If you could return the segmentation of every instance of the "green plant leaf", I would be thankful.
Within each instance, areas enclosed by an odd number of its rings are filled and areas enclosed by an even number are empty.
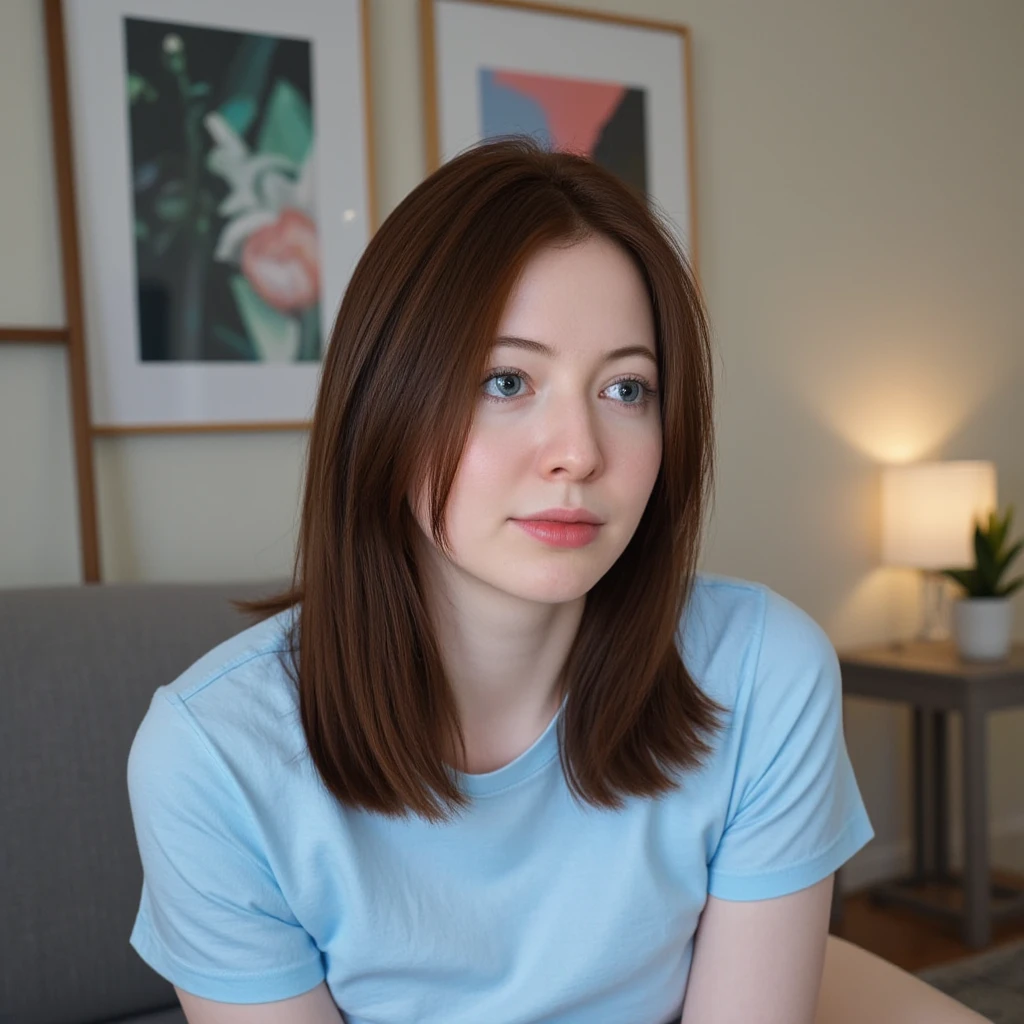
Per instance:
[[[1024,576],[1020,576],[1007,583],[1001,590],[999,596],[1008,596],[1012,594],[1024,584]]]
[[[1003,555],[997,559],[997,565],[1000,575],[1004,572],[1018,555],[1024,545],[1024,539],[1020,540]]]
[[[998,572],[991,548],[988,534],[984,532],[978,525],[975,530],[974,543],[978,577],[981,592],[973,596],[993,596],[998,577]]]
[[[313,135],[310,109],[303,96],[288,81],[277,79],[266,106],[256,148],[261,152],[278,154],[290,160],[297,166],[301,166],[309,150]]]
[[[1003,520],[1002,528],[1000,532],[1000,549],[1009,534],[1014,512],[1014,507],[1011,503],[1008,507]]]
[[[946,569],[941,571],[941,574],[953,580],[962,586],[969,596],[976,596],[977,580],[977,572],[973,569]]]
[[[244,136],[255,119],[270,63],[277,46],[277,40],[271,36],[249,35],[244,38],[226,72],[222,94],[224,99],[219,106],[219,111],[239,136]]]
[[[231,289],[256,353],[256,361],[277,363],[294,361],[300,341],[300,328],[297,320],[270,307],[261,299],[242,275],[236,274],[231,279]]]
[[[989,524],[987,532],[993,554],[997,560],[1006,532],[1006,525],[1000,518],[996,511],[991,511],[989,517]]]

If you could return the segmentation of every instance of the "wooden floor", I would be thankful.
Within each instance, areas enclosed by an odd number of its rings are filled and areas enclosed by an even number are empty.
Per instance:
[[[907,908],[874,906],[865,892],[853,892],[844,897],[842,923],[832,929],[835,934],[911,972],[936,964],[950,962],[984,952],[967,947],[960,940],[956,924],[914,912]],[[993,949],[1024,938],[1024,914],[997,924],[993,927],[993,941],[986,949]],[[992,879],[1001,884],[1024,887],[1024,876],[994,870]]]

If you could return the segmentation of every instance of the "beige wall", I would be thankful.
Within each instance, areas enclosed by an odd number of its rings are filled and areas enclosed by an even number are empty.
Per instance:
[[[698,204],[702,271],[720,356],[718,491],[703,564],[706,569],[765,582],[810,611],[839,646],[903,635],[913,628],[917,590],[913,574],[878,568],[878,463],[889,459],[988,458],[997,462],[1001,502],[1016,501],[1024,520],[1024,136],[1024,5],[1018,0],[635,0],[595,0],[579,6],[684,22],[693,30]],[[286,573],[290,568],[304,440],[299,434],[101,438],[95,444],[104,574],[108,580],[243,579]],[[55,347],[2,346],[0,355],[0,587],[78,581],[79,558],[63,352]],[[0,324],[56,325],[63,322],[40,0],[2,0],[0,27]],[[415,0],[372,0],[377,186],[384,216],[423,175],[417,9]],[[897,870],[907,856],[906,712],[852,699],[846,709],[849,748],[879,839],[851,863],[848,885]],[[1024,712],[1006,712],[992,721],[992,806],[997,858],[1024,869]],[[1024,594],[1017,598],[1017,636],[1024,640]]]

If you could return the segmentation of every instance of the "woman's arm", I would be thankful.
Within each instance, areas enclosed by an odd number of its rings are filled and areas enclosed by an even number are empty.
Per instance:
[[[695,935],[693,957],[680,1024],[814,1024],[824,962],[834,875],[810,887],[779,898],[755,901],[724,901],[709,895]]]
[[[342,1024],[343,1019],[324,981],[315,988],[294,998],[261,1004],[231,1004],[199,998],[176,987],[175,990],[189,1024]]]

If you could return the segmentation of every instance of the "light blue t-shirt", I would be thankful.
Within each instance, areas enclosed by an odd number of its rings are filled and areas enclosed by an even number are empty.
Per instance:
[[[447,826],[341,807],[320,782],[306,749],[294,687],[280,661],[288,610],[225,641],[155,694],[130,750],[127,782],[145,880],[130,944],[154,970],[184,990],[219,1002],[258,1003],[293,997],[325,981],[348,1024],[664,1024],[680,1016],[698,920],[709,893],[724,900],[762,900],[798,891],[827,877],[874,837],[843,742],[839,661],[825,633],[808,614],[763,585],[701,573],[677,634],[684,662],[703,691],[730,710],[707,764],[662,798],[632,798],[617,812],[574,802],[560,768],[556,716],[530,748],[496,772],[458,777],[473,799],[469,810]]]

